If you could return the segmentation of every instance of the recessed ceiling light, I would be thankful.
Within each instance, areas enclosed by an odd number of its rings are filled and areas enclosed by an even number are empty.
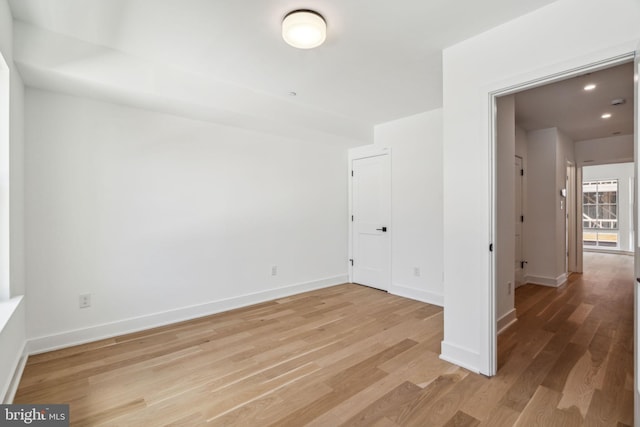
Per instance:
[[[295,10],[286,15],[282,22],[282,37],[291,46],[302,49],[310,49],[321,45],[326,40],[326,23],[323,17],[315,11],[307,10]]]
[[[601,118],[605,119],[609,119],[612,115],[610,113],[606,113],[602,115]]]
[[[586,91],[590,91],[595,89],[596,87],[596,85],[594,84],[589,84],[584,87],[585,92]]]
[[[288,94],[288,95],[293,96],[297,96],[297,93],[294,91],[290,91]]]

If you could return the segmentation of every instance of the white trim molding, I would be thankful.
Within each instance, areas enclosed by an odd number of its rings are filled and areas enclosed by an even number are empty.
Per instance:
[[[348,282],[348,276],[344,274],[313,281],[282,287],[222,300],[213,301],[205,303],[152,314],[93,326],[86,328],[68,331],[57,334],[37,337],[28,340],[27,350],[30,355],[54,350],[153,328],[210,315],[300,293],[342,284]]]
[[[462,367],[475,373],[480,373],[479,367],[480,365],[480,354],[477,352],[442,340],[441,345],[441,350],[440,359]]]
[[[19,308],[25,297],[21,295],[10,299],[5,301],[0,302],[0,333],[2,333],[4,329],[10,321],[14,315],[14,314]]]
[[[15,394],[22,372],[24,360],[26,360],[25,349],[26,299],[22,296],[18,296],[0,303],[0,403],[11,403]]]
[[[566,282],[568,277],[566,273],[564,273],[559,276],[555,278],[548,277],[544,276],[537,276],[527,275],[525,278],[525,283],[533,284],[551,287],[558,287],[562,285]]]
[[[442,294],[440,294],[420,289],[418,289],[398,284],[393,284],[389,292],[391,294],[407,298],[442,307],[444,307],[444,298]]]
[[[499,335],[503,332],[509,327],[517,322],[517,318],[516,309],[514,308],[502,316],[497,320],[497,334]]]
[[[5,404],[12,404],[25,368],[28,359],[27,348],[27,343],[26,340],[23,344],[21,351],[21,355],[19,359],[12,378],[8,385],[7,390],[1,402]]]

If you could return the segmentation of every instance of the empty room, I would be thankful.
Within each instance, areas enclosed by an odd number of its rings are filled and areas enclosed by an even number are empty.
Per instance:
[[[573,227],[574,252],[548,284],[532,261],[548,256],[548,245],[533,246],[519,257],[524,274],[504,280],[504,233],[517,234],[514,216],[503,218],[501,99],[516,98],[510,130],[515,140],[525,132],[515,120],[519,92],[621,66],[637,78],[624,109],[636,104],[640,6],[636,0],[432,1],[349,1],[0,0],[0,424],[140,426],[177,425],[316,426],[591,425],[633,426],[638,417],[636,310],[637,208],[637,108],[625,128],[598,144],[598,153],[613,160],[623,139],[624,155],[609,163],[628,162],[623,175],[588,168],[590,138],[576,139],[572,186],[549,187],[548,228],[559,230],[550,246],[569,245],[558,226]],[[563,222],[568,187],[575,207],[582,196],[597,202],[585,204],[585,262],[582,270],[582,221]],[[528,129],[527,162],[557,163],[560,150],[536,153],[537,129]],[[531,196],[542,187],[529,183],[524,216],[536,211]],[[606,255],[627,257],[624,265],[595,262]],[[627,218],[617,233],[598,229],[619,227],[612,206]],[[509,183],[513,184],[515,165],[509,156]],[[605,254],[611,243],[625,255]]]

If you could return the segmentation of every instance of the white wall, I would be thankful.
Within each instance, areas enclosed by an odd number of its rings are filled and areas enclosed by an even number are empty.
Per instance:
[[[618,179],[618,218],[619,248],[605,248],[608,250],[617,250],[633,252],[632,237],[633,230],[631,221],[632,217],[631,208],[632,198],[631,194],[633,185],[634,174],[634,163],[623,163],[619,164],[612,164],[583,167],[583,181]]]
[[[591,165],[615,163],[633,162],[634,158],[634,135],[621,135],[611,137],[580,141],[576,141],[574,145],[576,162],[578,166],[584,165],[587,166]]]
[[[561,189],[566,188],[566,179],[567,161],[574,162],[573,141],[557,128],[550,128],[528,132],[525,137],[521,132],[519,145],[526,144],[526,149],[518,149],[527,153],[527,161],[525,177],[527,208],[524,224],[525,233],[524,246],[525,259],[527,260],[525,282],[551,286],[560,286],[566,279],[566,252],[565,223],[566,201],[561,195]]]
[[[637,18],[640,14],[640,4],[635,0],[615,0],[604,2],[597,0],[560,0],[543,8],[444,50],[443,55],[444,165],[444,211],[445,329],[441,355],[445,359],[487,374],[494,374],[492,315],[491,268],[493,258],[488,249],[494,235],[491,225],[491,193],[489,93],[634,51],[640,34]],[[469,206],[474,209],[477,220],[469,221]],[[461,253],[465,259],[464,268],[459,267]],[[466,178],[461,180],[461,170]]]
[[[496,210],[496,243],[495,247],[496,259],[496,290],[498,329],[502,327],[501,319],[508,320],[508,315],[515,316],[513,287],[515,279],[514,269],[515,259],[515,123],[515,100],[513,95],[497,98],[496,125],[496,190],[498,195]]]
[[[439,109],[382,124],[376,126],[374,132],[375,145],[392,147],[392,288],[389,292],[434,304],[443,305],[443,260],[442,255],[443,235],[442,226],[443,222],[442,153],[442,110]],[[415,268],[420,269],[420,276],[415,276]]]
[[[309,289],[347,281],[347,178],[344,174],[348,151],[341,144],[315,144],[229,127],[28,88],[26,98],[26,172],[27,278],[29,293],[28,331],[32,352],[219,311]],[[79,294],[92,294],[92,308],[78,308]],[[278,265],[278,276],[271,277],[271,265]]]
[[[526,282],[542,284],[555,285],[557,278],[561,273],[556,270],[558,254],[556,242],[557,241],[556,218],[559,207],[559,195],[556,191],[557,171],[556,167],[557,145],[557,128],[550,128],[527,133],[528,143],[527,147],[528,161],[526,173],[527,181],[528,209],[524,224],[527,237],[525,241],[525,251],[527,258]]]
[[[0,138],[0,153],[1,171],[0,198],[2,202],[0,208],[0,217],[2,241],[0,250],[2,259],[2,277],[0,281],[5,301],[0,301],[0,403],[12,399],[11,381],[23,355],[26,334],[25,313],[25,302],[22,296],[25,292],[24,276],[23,189],[23,107],[24,85],[14,65],[12,48],[13,40],[12,30],[13,26],[11,13],[6,0],[0,0],[0,52],[8,66],[9,76],[9,92],[0,94],[4,97],[9,96],[9,138]],[[2,129],[6,130],[7,123],[2,123]],[[12,300],[6,301],[7,296]]]

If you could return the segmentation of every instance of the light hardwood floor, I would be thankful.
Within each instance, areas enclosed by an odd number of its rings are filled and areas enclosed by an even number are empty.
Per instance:
[[[70,403],[72,425],[149,426],[173,425],[296,426],[409,426],[511,426],[633,425],[633,340],[632,257],[586,253],[584,275],[574,275],[568,284],[558,289],[527,285],[516,290],[517,323],[499,337],[499,373],[490,380],[438,359],[443,330],[441,308],[389,295],[383,292],[351,284],[311,292],[187,322],[30,357],[14,403]]]

